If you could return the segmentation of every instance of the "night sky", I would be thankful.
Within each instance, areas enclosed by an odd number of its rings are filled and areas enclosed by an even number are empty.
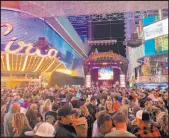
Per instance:
[[[114,39],[117,40],[117,43],[113,45],[107,45],[91,46],[93,47],[91,51],[91,52],[95,50],[93,49],[96,48],[98,49],[98,52],[107,52],[111,50],[115,53],[119,54],[125,57],[126,57],[126,46],[122,44],[125,39],[125,37],[124,28],[125,30],[124,23],[125,25],[124,20],[115,20],[117,21],[112,21],[96,22],[92,22],[92,36],[94,40],[110,40],[110,38],[111,36],[114,41]]]

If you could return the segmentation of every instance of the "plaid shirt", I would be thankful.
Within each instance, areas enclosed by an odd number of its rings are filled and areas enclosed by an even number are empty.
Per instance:
[[[136,128],[133,132],[138,138],[141,137],[151,137],[155,138],[156,137],[160,137],[161,136],[159,130],[155,127],[151,125],[150,127]]]

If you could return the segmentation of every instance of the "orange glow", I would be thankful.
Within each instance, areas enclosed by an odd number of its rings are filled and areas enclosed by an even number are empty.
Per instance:
[[[72,74],[72,70],[66,69],[57,69],[56,72],[58,72],[70,75]]]
[[[64,65],[64,64],[57,60],[50,58],[46,57],[46,58],[33,55],[31,55],[11,54],[3,52],[1,52],[1,71],[10,72],[12,71],[17,72],[40,72],[38,73],[45,72],[52,72],[56,70],[57,69],[61,69],[65,68]],[[66,71],[62,71],[68,74],[70,74],[70,72]]]

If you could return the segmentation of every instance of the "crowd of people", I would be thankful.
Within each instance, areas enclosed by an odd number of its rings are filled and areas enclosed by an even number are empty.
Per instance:
[[[143,89],[121,88],[102,89],[100,88],[77,88],[70,86],[61,87],[57,86],[53,87],[48,87],[44,88],[38,87],[30,87],[10,89],[4,88],[1,89],[1,137],[72,137],[131,137],[162,137],[168,135],[168,90],[149,90]]]

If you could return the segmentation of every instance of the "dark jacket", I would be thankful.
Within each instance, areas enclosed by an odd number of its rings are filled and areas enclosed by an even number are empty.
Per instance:
[[[26,114],[26,116],[28,120],[31,127],[34,128],[37,123],[39,122],[38,119],[38,113],[37,112],[30,109],[29,109]]]
[[[19,137],[29,137],[25,135],[25,132],[30,131],[31,131],[33,130],[28,127],[26,125],[25,127],[22,131]]]
[[[73,126],[69,125],[65,125],[60,123],[61,122],[57,122],[57,124],[55,126],[56,131],[55,138],[66,137],[73,138],[77,137],[76,134],[76,132]]]
[[[87,106],[89,112],[92,116],[94,119],[95,120],[96,120],[95,116],[96,112],[96,108],[97,107],[93,106],[90,102]]]

